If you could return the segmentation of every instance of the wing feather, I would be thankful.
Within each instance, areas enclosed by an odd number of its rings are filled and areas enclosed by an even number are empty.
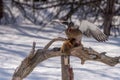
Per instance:
[[[87,37],[91,37],[91,36],[95,39],[100,42],[106,41],[107,40],[107,36],[95,25],[92,23],[91,23],[86,20],[84,20],[83,22],[82,20],[80,27],[79,28],[83,34],[84,33]]]

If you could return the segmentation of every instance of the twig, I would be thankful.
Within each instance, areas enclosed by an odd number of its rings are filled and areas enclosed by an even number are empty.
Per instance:
[[[43,49],[46,50],[51,46],[53,42],[58,41],[65,41],[66,39],[67,38],[57,37],[59,38],[55,38],[50,41]]]

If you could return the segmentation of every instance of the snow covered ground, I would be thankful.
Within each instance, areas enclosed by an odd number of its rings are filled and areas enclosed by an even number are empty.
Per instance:
[[[49,28],[47,27],[41,31],[39,31],[37,30],[41,27],[40,26],[30,25],[26,25],[22,24],[24,25],[14,25],[4,26],[0,25],[0,80],[11,80],[15,69],[28,54],[31,49],[32,43],[34,40],[37,44],[37,48],[35,49],[43,48],[52,38],[59,37],[65,37],[63,31],[62,33],[63,28],[62,27],[56,28],[58,27],[51,27]],[[75,57],[71,57],[71,64],[74,70],[74,80],[120,80],[120,64],[116,65],[115,67],[111,67],[105,64],[98,62],[89,61],[87,62],[83,65],[80,64],[80,60],[79,59]],[[39,64],[34,70],[25,80],[61,80],[61,70],[60,57],[56,57],[47,60]],[[83,45],[87,47],[91,47],[97,51],[100,52],[104,52],[104,51],[108,53],[107,55],[112,56],[120,56],[120,37],[116,38],[110,37],[108,41],[103,43],[98,42],[91,38],[88,38],[84,37],[83,40]],[[63,43],[61,42],[59,43],[55,43],[50,47],[59,46]]]

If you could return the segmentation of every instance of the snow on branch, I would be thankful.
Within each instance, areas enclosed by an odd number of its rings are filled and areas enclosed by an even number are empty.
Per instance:
[[[60,38],[56,38],[50,41],[44,48],[45,49],[39,49],[35,51],[35,41],[33,44],[32,50],[28,56],[23,60],[19,66],[15,71],[13,75],[13,76],[12,80],[23,80],[23,78],[26,78],[33,70],[38,64],[47,59],[50,58],[58,56],[61,56],[62,55],[60,51],[60,49],[55,49],[55,48],[51,50],[48,50],[48,49],[52,43],[54,43],[56,41],[63,41],[66,39],[64,38],[58,37]],[[71,52],[71,56],[73,56],[77,57],[81,59],[81,64],[82,64],[86,63],[84,62],[88,60],[97,61],[104,63],[110,66],[114,66],[119,63],[120,63],[119,58],[120,60],[120,57],[113,57],[107,56],[105,52],[101,53],[99,53],[94,50],[93,49],[79,46],[80,47],[77,47],[73,48]]]

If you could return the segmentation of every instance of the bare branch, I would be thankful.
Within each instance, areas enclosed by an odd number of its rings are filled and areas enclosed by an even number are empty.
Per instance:
[[[44,48],[44,50],[48,49],[53,42],[58,41],[65,41],[66,39],[67,38],[57,37],[59,38],[55,38],[50,41]]]
[[[62,6],[67,5],[73,5],[71,4],[78,5],[87,5],[93,3],[95,3],[100,1],[102,0],[95,0],[91,1],[80,3],[78,1],[74,2],[70,2],[58,3],[53,3],[55,4],[51,3],[52,4],[44,7],[37,7],[39,6],[35,7],[34,8],[35,9],[45,9],[49,8]],[[33,5],[20,2],[16,1],[14,1],[14,3],[23,5],[28,7],[32,7],[33,9],[33,6]]]
[[[20,65],[16,70],[13,75],[13,79],[11,80],[24,80],[22,79],[28,76],[26,75],[29,75],[38,64],[43,61],[49,58],[56,57],[56,56],[60,56],[62,55],[60,51],[49,50],[45,50],[55,41],[59,41],[59,40],[61,41],[66,39],[64,38],[58,38],[54,39],[47,44],[44,49],[39,49],[35,52],[33,56],[31,56],[31,52],[29,56],[28,54],[28,57],[25,58]],[[110,66],[114,66],[119,63],[120,63],[119,61],[120,57],[112,57],[108,56],[104,53],[101,53],[101,54],[90,48],[76,47],[77,48],[73,48],[71,52],[71,56],[73,56],[77,57],[81,59],[81,64],[82,64],[86,63],[84,62],[88,60],[97,61],[104,63]]]

